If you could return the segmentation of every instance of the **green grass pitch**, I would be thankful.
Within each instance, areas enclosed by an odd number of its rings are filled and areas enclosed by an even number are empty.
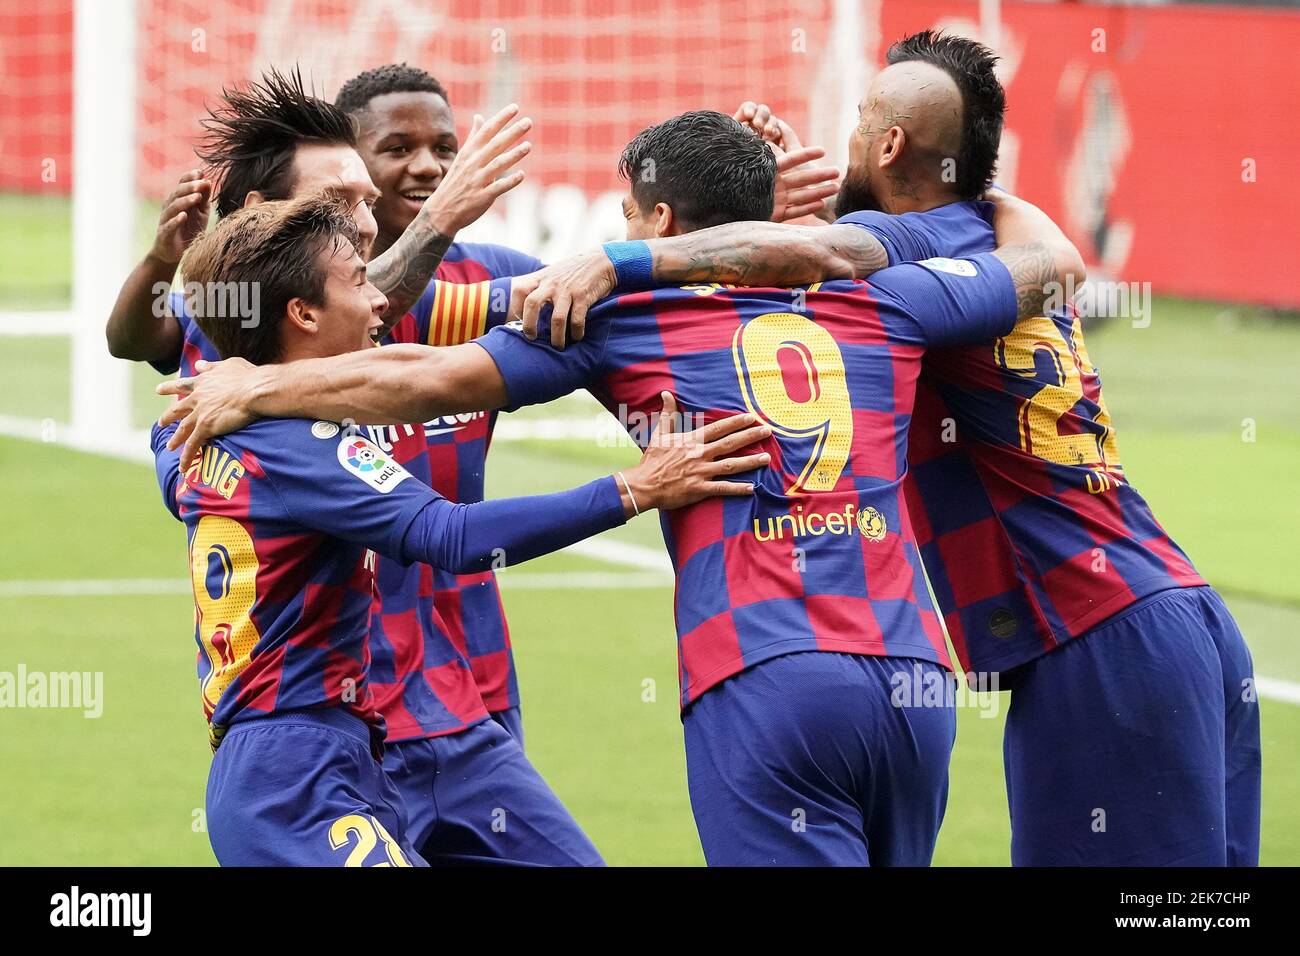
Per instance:
[[[194,674],[191,601],[185,594],[54,597],[13,596],[15,582],[90,579],[184,579],[184,533],[162,508],[150,467],[0,437],[0,487],[4,492],[5,529],[0,550],[0,669],[103,671],[104,713],[98,720],[61,710],[0,710],[0,816],[5,822],[0,864],[212,864],[213,858],[199,819],[209,756]],[[1251,644],[1258,675],[1300,683],[1300,497],[1300,392],[1293,359],[1300,351],[1300,326],[1294,320],[1220,306],[1157,300],[1150,329],[1115,322],[1090,332],[1090,352],[1102,371],[1127,473],[1206,576],[1224,592]],[[689,865],[702,863],[685,788],[669,588],[660,586],[548,590],[510,584],[530,574],[575,571],[627,573],[627,569],[564,553],[507,572],[504,592],[516,649],[529,754],[612,864]],[[1001,767],[1001,721],[967,708],[960,715],[949,805],[935,860],[939,865],[1005,865],[1008,861],[1008,822]],[[1300,864],[1300,706],[1265,698],[1263,863]],[[632,453],[576,441],[499,442],[489,457],[489,487],[494,496],[560,489],[605,472]],[[68,346],[65,340],[9,337],[0,354],[0,415],[67,420]],[[618,541],[659,548],[658,524],[645,517],[610,535]],[[151,370],[136,369],[138,422],[156,413]],[[572,400],[538,414],[592,415],[591,406]],[[6,265],[5,292],[23,283]],[[1253,423],[1255,441],[1242,441],[1247,419]]]

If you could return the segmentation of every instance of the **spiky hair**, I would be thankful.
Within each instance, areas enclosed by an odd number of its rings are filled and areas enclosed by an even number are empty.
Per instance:
[[[288,198],[294,186],[293,160],[297,146],[307,143],[356,147],[357,133],[352,119],[343,111],[305,88],[299,68],[295,66],[287,75],[272,68],[244,88],[222,89],[221,100],[200,123],[205,131],[196,153],[221,181],[216,203],[219,216],[226,216],[243,206],[247,193],[258,190],[268,201]]]

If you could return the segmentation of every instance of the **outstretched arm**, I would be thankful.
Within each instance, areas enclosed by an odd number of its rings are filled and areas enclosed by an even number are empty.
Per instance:
[[[172,380],[157,386],[158,394],[179,396],[159,420],[162,426],[179,423],[168,444],[171,449],[184,445],[181,462],[192,461],[200,446],[211,438],[237,430],[259,418],[311,418],[367,424],[420,423],[442,415],[496,409],[506,404],[508,390],[496,365],[483,348],[473,343],[442,348],[395,344],[325,358],[301,360],[289,363],[255,366],[242,359],[196,363],[197,376]]]
[[[560,349],[564,346],[566,322],[571,325],[574,339],[583,338],[587,312],[594,303],[616,290],[625,291],[648,285],[676,285],[695,282],[731,283],[754,286],[792,286],[836,278],[864,278],[888,265],[887,251],[871,233],[854,225],[811,227],[769,222],[737,222],[641,243],[612,243],[601,249],[575,256],[527,276],[513,280],[511,315],[522,315],[525,334],[534,337],[543,307],[551,306],[551,344]]]
[[[522,562],[560,549],[619,524],[644,510],[678,508],[715,495],[735,496],[753,494],[753,483],[719,480],[767,465],[771,457],[765,453],[726,458],[771,435],[770,426],[756,425],[753,415],[730,416],[691,432],[674,432],[677,410],[675,398],[663,392],[663,408],[655,434],[638,465],[581,487],[554,494],[493,500],[472,504],[455,504],[436,497],[413,518],[401,541],[402,558],[421,561],[461,574]]]

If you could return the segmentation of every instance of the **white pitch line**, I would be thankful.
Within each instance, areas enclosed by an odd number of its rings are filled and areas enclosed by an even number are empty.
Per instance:
[[[188,595],[192,590],[190,582],[183,579],[131,579],[13,580],[0,581],[0,598],[84,597],[115,596]],[[508,590],[544,590],[667,589],[673,585],[672,575],[664,573],[663,567],[657,565],[654,570],[635,572],[578,572],[534,573],[506,571],[498,573],[499,585]],[[661,553],[640,546],[588,541],[582,545],[603,544],[606,548],[574,547],[566,550],[578,551],[613,562],[644,567],[668,563]],[[1300,683],[1259,675],[1255,679],[1255,687],[1260,697],[1300,706]]]
[[[192,594],[192,584],[186,579],[161,579],[140,578],[132,579],[17,580],[0,580],[0,598],[79,597],[167,595],[174,594]]]
[[[1300,683],[1262,676],[1255,676],[1255,687],[1259,696],[1300,706]]]
[[[613,564],[672,574],[672,564],[664,550],[603,538],[591,538],[574,544],[563,550],[566,552]]]

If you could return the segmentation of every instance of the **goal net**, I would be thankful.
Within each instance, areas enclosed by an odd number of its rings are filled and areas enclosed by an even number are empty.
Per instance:
[[[320,95],[332,98],[343,81],[367,68],[401,60],[428,69],[447,87],[462,136],[472,117],[515,101],[536,121],[527,181],[462,238],[501,242],[550,260],[621,233],[617,155],[642,127],[687,109],[712,108],[730,112],[745,98],[763,98],[838,161],[870,63],[878,61],[878,0],[778,0],[757,7],[747,0],[671,0],[635,5],[617,0],[481,0],[475,3],[377,0],[0,0],[0,326],[8,375],[0,393],[0,429],[94,449],[148,451],[139,432],[157,412],[156,373],[109,358],[102,326],[122,278],[150,243],[160,200],[183,171],[197,165],[193,150],[204,108],[225,85],[245,82],[269,66],[299,66]]]

